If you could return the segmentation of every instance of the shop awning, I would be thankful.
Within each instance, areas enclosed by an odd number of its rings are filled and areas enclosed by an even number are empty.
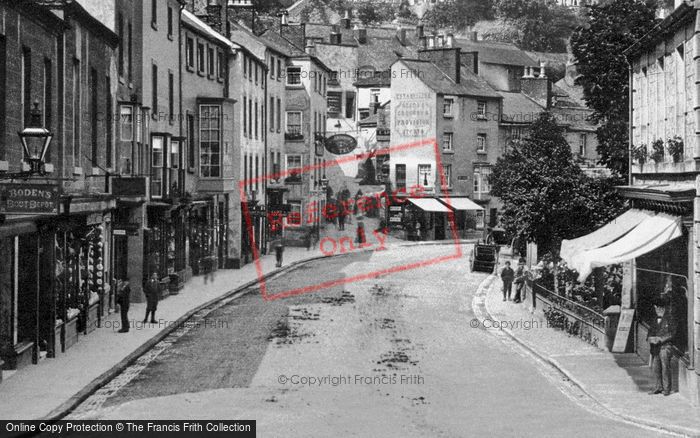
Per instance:
[[[419,208],[425,211],[430,212],[442,212],[446,213],[451,212],[449,208],[434,198],[409,198],[408,200]]]
[[[560,253],[561,258],[571,267],[577,254],[581,252],[598,248],[611,243],[630,231],[645,219],[652,217],[655,213],[644,210],[631,209],[621,215],[599,229],[587,235],[574,239],[562,241]]]
[[[657,214],[645,219],[628,233],[609,245],[579,253],[571,266],[579,272],[579,281],[583,283],[594,268],[628,261],[650,252],[675,239],[682,236],[681,217],[665,214]]]
[[[451,208],[455,210],[465,211],[476,210],[484,210],[484,208],[467,198],[439,198],[442,202]]]

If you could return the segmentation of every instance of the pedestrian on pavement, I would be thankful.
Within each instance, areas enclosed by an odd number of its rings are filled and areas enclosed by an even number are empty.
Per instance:
[[[276,258],[276,267],[281,267],[283,262],[283,256],[284,248],[283,241],[280,237],[275,243],[274,247]]]
[[[511,263],[507,260],[504,267],[501,272],[501,277],[503,284],[503,301],[509,300],[510,302],[511,298],[512,285],[514,278],[514,271],[511,267]]]
[[[156,323],[155,317],[155,313],[159,299],[160,289],[160,284],[157,272],[153,272],[149,280],[146,284],[144,290],[146,297],[147,302],[146,313],[143,323],[147,323],[149,314],[151,315],[150,323]]]
[[[648,393],[652,395],[663,393],[665,397],[671,394],[672,384],[671,358],[672,356],[672,341],[676,334],[677,327],[677,323],[668,308],[670,303],[669,295],[663,294],[654,299],[653,304],[656,316],[652,322],[649,330],[647,339],[650,344],[651,364],[653,374],[655,378],[655,387]]]
[[[366,237],[365,233],[364,222],[359,220],[358,220],[357,224],[356,233],[356,242],[359,244],[364,244],[366,241]]]
[[[420,221],[417,221],[415,225],[415,234],[417,242],[422,240],[421,231],[421,225]]]
[[[130,287],[129,283],[127,279],[117,279],[117,287],[116,302],[120,308],[121,324],[121,328],[118,333],[124,333],[129,332],[130,324],[129,325],[128,313],[130,305]]]
[[[525,267],[525,259],[520,258],[516,270],[514,274],[514,282],[516,286],[516,293],[513,301],[516,303],[520,303],[520,302],[525,300],[525,286],[528,273]]]
[[[346,215],[345,215],[343,203],[341,199],[338,199],[336,206],[338,225],[340,231],[344,231],[345,227],[345,223]]]

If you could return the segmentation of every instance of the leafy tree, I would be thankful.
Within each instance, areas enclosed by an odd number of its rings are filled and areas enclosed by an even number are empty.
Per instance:
[[[494,7],[493,0],[455,0],[450,2],[439,2],[426,14],[425,19],[429,26],[437,28],[452,28],[460,30],[473,25],[480,20],[493,18]]]
[[[507,232],[522,241],[535,241],[538,245],[538,252],[543,254],[550,251],[558,253],[562,239],[577,237],[592,231],[620,213],[624,201],[611,188],[618,181],[606,179],[594,179],[585,175],[574,159],[561,127],[557,125],[556,120],[550,113],[544,112],[531,126],[527,136],[517,144],[507,150],[496,162],[490,180],[493,195],[500,197],[504,204],[502,222]]]
[[[577,24],[577,17],[570,9],[551,0],[497,0],[495,5],[496,15],[519,30],[517,40],[513,42],[521,48],[525,50],[561,52],[566,52],[566,42]]]
[[[652,29],[656,22],[655,18],[656,0],[617,0],[612,2],[591,6],[587,13],[587,23],[576,30],[571,38],[571,49],[577,64],[578,77],[577,84],[582,86],[587,106],[593,110],[592,121],[600,124],[597,133],[599,145],[597,150],[601,158],[600,162],[621,175],[626,175],[628,170],[628,68],[624,50]]]
[[[356,16],[364,25],[376,24],[393,21],[394,17],[394,10],[381,4],[375,4],[371,2],[364,2],[358,6],[356,10]]]

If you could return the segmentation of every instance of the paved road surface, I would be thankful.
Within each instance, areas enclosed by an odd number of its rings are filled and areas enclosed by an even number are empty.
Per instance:
[[[75,411],[74,418],[127,419],[257,419],[260,437],[302,436],[307,437],[378,437],[569,436],[655,436],[659,434],[589,411],[556,381],[526,354],[482,328],[471,328],[473,296],[486,275],[468,273],[465,258],[340,286],[302,296],[265,303],[256,292],[225,305],[198,320],[200,325],[170,339]],[[268,283],[269,294],[449,254],[454,248],[446,245],[415,248],[398,248],[369,255],[354,255],[315,262]]]

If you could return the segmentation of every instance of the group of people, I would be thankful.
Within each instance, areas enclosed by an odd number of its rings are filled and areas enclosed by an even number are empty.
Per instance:
[[[506,261],[504,267],[501,272],[501,277],[503,285],[503,301],[511,301],[512,286],[515,282],[516,290],[515,296],[512,301],[515,303],[519,303],[524,301],[526,293],[525,285],[529,274],[525,266],[525,258],[520,258],[516,269],[511,268],[511,264],[510,261]]]
[[[131,292],[128,280],[119,278],[117,281],[117,286],[115,302],[120,308],[121,326],[119,333],[125,333],[129,332],[130,326],[130,322],[128,317],[128,313],[130,306],[130,298]],[[147,303],[146,312],[143,322],[145,325],[149,320],[149,314],[151,323],[156,323],[155,314],[160,294],[160,283],[157,272],[153,272],[151,276],[144,286],[144,291]]]

